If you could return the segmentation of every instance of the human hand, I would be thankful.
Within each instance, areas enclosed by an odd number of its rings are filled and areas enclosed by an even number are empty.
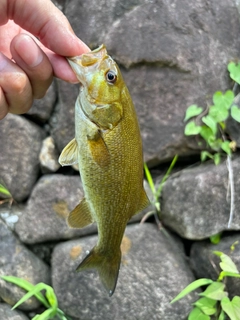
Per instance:
[[[8,112],[19,114],[27,112],[32,105],[33,99],[37,99],[43,97],[51,83],[54,75],[55,76],[69,82],[79,82],[64,57],[79,55],[90,50],[74,33],[67,19],[59,9],[49,0],[0,0],[0,120],[4,118]]]

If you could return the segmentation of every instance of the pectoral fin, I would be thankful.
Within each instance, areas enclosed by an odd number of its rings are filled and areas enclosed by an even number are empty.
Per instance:
[[[134,215],[137,214],[144,209],[150,205],[150,202],[148,198],[145,190],[143,189],[142,188],[141,195],[139,203],[137,210],[134,214]]]
[[[88,142],[91,153],[94,161],[101,167],[107,167],[110,163],[111,158],[110,155],[109,151],[102,136],[100,132],[98,131],[95,135],[94,137],[88,137]]]
[[[58,161],[63,166],[69,166],[77,163],[78,161],[78,154],[77,150],[78,146],[75,138],[69,142],[62,151]]]
[[[84,197],[81,202],[77,205],[73,211],[71,211],[69,215],[67,220],[70,227],[75,228],[82,228],[94,222],[90,210],[87,200]]]

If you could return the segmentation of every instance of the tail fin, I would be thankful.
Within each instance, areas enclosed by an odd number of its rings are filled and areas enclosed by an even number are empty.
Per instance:
[[[81,271],[87,269],[97,269],[101,280],[104,286],[108,292],[111,297],[114,292],[116,287],[121,260],[121,250],[110,255],[108,253],[102,254],[96,245],[91,251],[84,259],[80,264],[76,270]]]

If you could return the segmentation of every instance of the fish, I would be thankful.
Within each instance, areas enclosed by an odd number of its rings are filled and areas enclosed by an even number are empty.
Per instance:
[[[143,157],[142,142],[136,112],[130,95],[117,64],[108,54],[105,46],[101,44],[99,48],[79,56],[67,58],[80,83],[80,91],[75,106],[75,138],[69,142],[62,152],[59,158],[59,163],[63,166],[78,164],[84,192],[84,197],[67,218],[68,225],[73,228],[82,228],[96,222],[98,230],[98,240],[96,246],[90,251],[77,268],[77,272],[88,269],[96,269],[103,285],[111,297],[116,287],[121,261],[121,251],[120,247],[127,223],[132,216],[140,212],[149,205],[149,200],[143,186]]]

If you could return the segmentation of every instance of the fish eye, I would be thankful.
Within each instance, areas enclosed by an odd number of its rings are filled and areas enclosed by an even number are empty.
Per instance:
[[[117,78],[117,76],[113,71],[109,70],[106,74],[106,78],[107,82],[111,83],[112,84],[116,82]]]

